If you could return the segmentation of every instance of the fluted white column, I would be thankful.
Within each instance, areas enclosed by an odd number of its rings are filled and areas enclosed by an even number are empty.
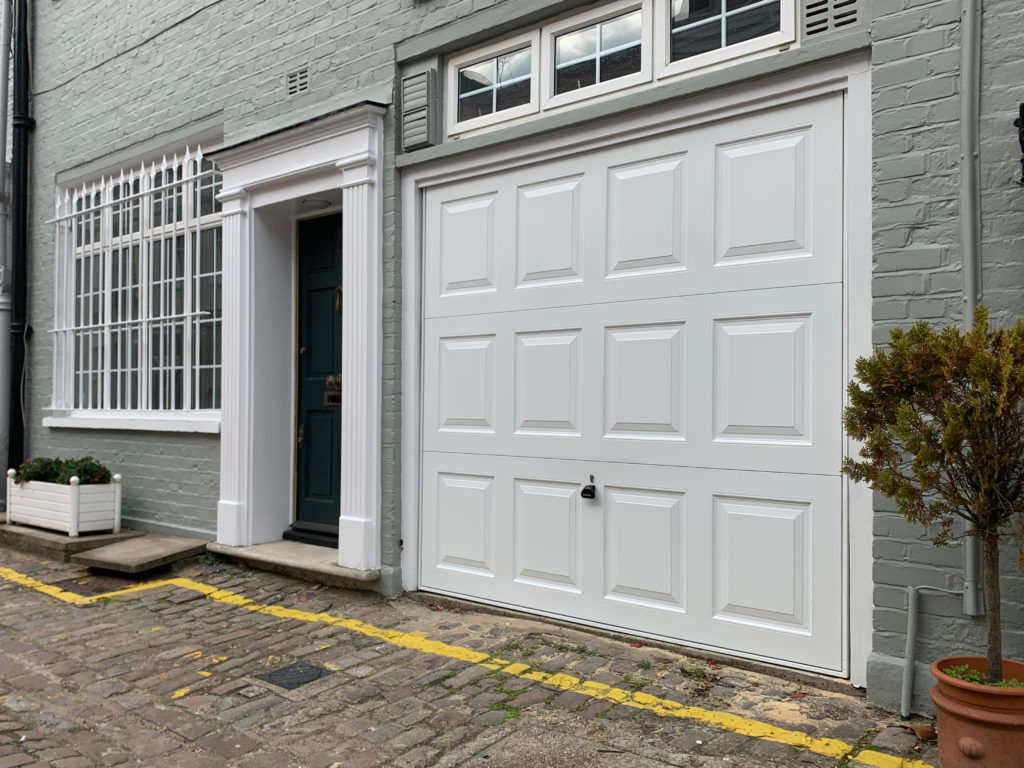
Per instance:
[[[246,546],[252,543],[252,524],[248,493],[250,482],[248,468],[250,445],[252,375],[251,368],[250,277],[251,273],[248,242],[248,194],[242,189],[229,189],[221,193],[223,234],[222,333],[220,484],[220,498],[217,511],[217,542],[225,545]]]
[[[337,166],[343,174],[343,271],[341,438],[341,498],[339,522],[339,565],[360,570],[374,570],[380,567],[380,530],[382,330],[382,274],[380,189],[376,154],[371,143],[368,153],[338,161]]]

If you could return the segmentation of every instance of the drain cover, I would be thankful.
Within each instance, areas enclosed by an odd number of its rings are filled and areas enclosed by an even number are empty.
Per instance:
[[[279,669],[264,675],[258,675],[256,678],[288,690],[293,690],[331,674],[329,670],[304,662],[298,663]]]

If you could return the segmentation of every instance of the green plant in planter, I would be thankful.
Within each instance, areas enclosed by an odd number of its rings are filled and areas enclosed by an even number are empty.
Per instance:
[[[898,509],[909,521],[934,526],[934,543],[941,546],[953,540],[953,523],[958,517],[972,524],[970,534],[982,540],[988,632],[987,683],[1002,680],[1002,654],[1000,572],[1000,541],[1009,534],[1024,542],[1024,343],[1024,321],[1006,329],[989,330],[987,309],[977,308],[974,329],[964,335],[954,326],[935,331],[922,321],[909,330],[892,330],[890,346],[856,362],[856,380],[849,385],[850,406],[843,412],[846,432],[863,443],[859,459],[846,458],[842,471],[895,500]]]
[[[106,467],[89,455],[83,458],[64,460],[57,458],[30,458],[20,465],[14,479],[16,483],[39,481],[68,485],[73,476],[77,476],[82,484],[103,484],[111,482],[111,473]]]

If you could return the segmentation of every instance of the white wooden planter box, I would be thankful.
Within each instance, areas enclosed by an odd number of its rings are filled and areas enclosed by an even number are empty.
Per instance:
[[[7,524],[20,523],[65,532],[73,538],[84,532],[110,531],[121,532],[121,475],[114,475],[112,483],[81,485],[77,477],[72,477],[70,485],[36,481],[21,483],[13,482],[17,471],[10,469],[7,474]]]

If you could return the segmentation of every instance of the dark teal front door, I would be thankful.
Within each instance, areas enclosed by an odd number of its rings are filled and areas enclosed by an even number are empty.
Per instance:
[[[333,214],[298,222],[298,406],[296,428],[297,457],[296,508],[295,518],[287,537],[336,547],[340,498],[341,293],[341,214]]]

